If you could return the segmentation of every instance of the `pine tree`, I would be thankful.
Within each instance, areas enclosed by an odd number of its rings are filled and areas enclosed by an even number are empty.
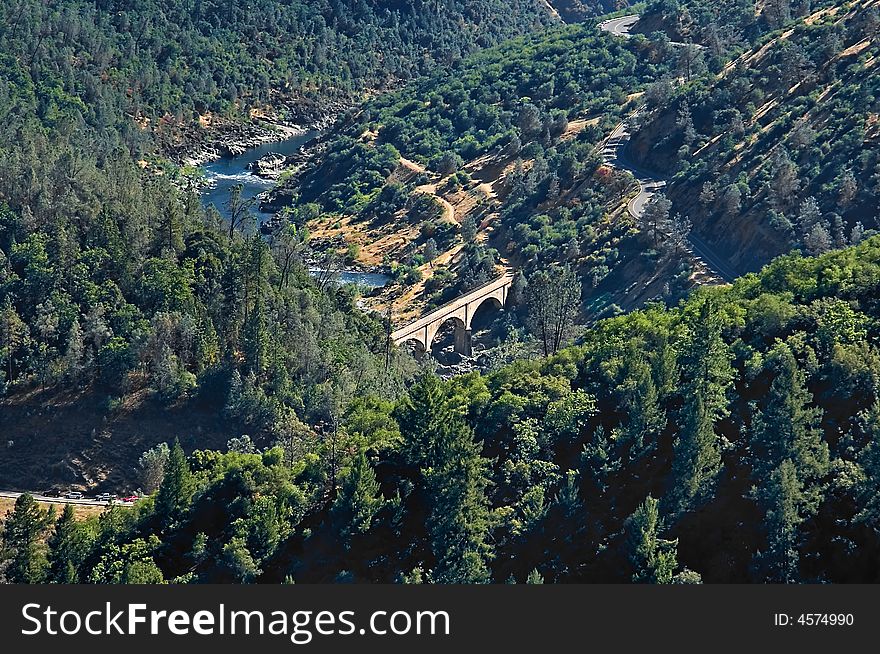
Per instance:
[[[788,346],[780,342],[768,358],[768,365],[775,369],[775,377],[770,385],[764,409],[757,411],[753,423],[750,447],[752,456],[753,496],[765,515],[764,525],[767,538],[767,550],[755,556],[759,568],[770,581],[793,581],[797,580],[798,540],[797,527],[808,517],[816,513],[824,492],[821,479],[830,469],[828,445],[822,439],[819,427],[822,410],[812,407],[812,396],[806,386],[805,376]]]
[[[524,273],[520,270],[518,270],[514,278],[510,290],[510,302],[512,306],[516,307],[524,304],[526,300],[527,282]]]
[[[798,527],[803,522],[802,507],[804,500],[802,489],[794,463],[790,459],[786,459],[771,473],[767,482],[758,492],[759,501],[766,511],[764,526],[767,537],[767,548],[756,556],[757,566],[763,580],[774,583],[793,583],[798,581]]]
[[[175,439],[165,469],[164,476],[155,500],[155,510],[161,524],[167,527],[179,518],[188,508],[193,492],[193,478],[184,451],[180,445],[179,440]]]
[[[427,262],[433,267],[433,262],[437,257],[439,253],[437,243],[434,238],[429,238],[426,242],[424,246],[423,254]]]
[[[85,348],[81,326],[78,320],[73,320],[67,338],[67,343],[65,353],[63,359],[63,373],[68,380],[77,381],[82,373],[84,352]]]
[[[702,303],[699,314],[690,321],[688,338],[685,344],[680,364],[683,380],[683,404],[679,417],[679,432],[674,444],[674,455],[672,469],[672,487],[669,494],[670,509],[674,512],[684,511],[701,498],[707,495],[721,467],[721,455],[719,439],[715,432],[715,423],[729,414],[728,392],[732,385],[734,374],[731,364],[732,356],[729,348],[722,338],[722,324],[711,298]]]
[[[14,381],[18,375],[23,353],[29,341],[29,329],[19,316],[11,300],[11,296],[7,295],[0,310],[0,376],[0,385],[4,377],[7,383]]]
[[[660,401],[665,400],[679,389],[679,369],[678,358],[676,350],[672,345],[668,336],[664,333],[657,333],[647,347],[649,351],[653,377]]]
[[[672,206],[671,201],[662,193],[657,193],[649,202],[646,206],[642,217],[642,221],[646,229],[650,232],[652,240],[656,244],[659,239],[659,234],[667,232],[670,226],[670,213]]]
[[[721,205],[726,216],[733,216],[739,213],[742,208],[742,193],[739,187],[735,184],[731,183],[724,190],[721,197]]]
[[[677,541],[665,540],[659,537],[663,527],[659,514],[659,501],[649,495],[646,499],[626,521],[625,526],[628,557],[632,566],[632,582],[639,583],[667,584],[672,583],[677,565]]]
[[[487,460],[480,456],[480,447],[474,440],[472,430],[450,411],[445,419],[447,423],[437,436],[437,457],[423,473],[431,508],[427,525],[435,562],[431,577],[437,583],[484,583],[489,581],[488,560],[491,556],[491,547],[487,541],[489,528],[489,507],[485,492]]]
[[[246,370],[260,377],[266,369],[268,361],[269,341],[266,327],[264,306],[262,298],[258,296],[246,320],[243,331],[243,347]]]
[[[751,444],[753,479],[757,485],[764,483],[772,472],[787,458],[792,458],[799,479],[806,485],[817,480],[827,473],[829,466],[829,447],[822,439],[819,427],[822,410],[812,406],[813,398],[806,386],[805,374],[799,367],[793,354],[786,344],[778,344],[768,358],[768,366],[775,369],[775,375],[768,392],[763,410],[758,410],[753,421]],[[818,500],[818,487],[814,493],[805,493],[811,504],[816,504]]]
[[[403,453],[407,463],[416,468],[426,467],[435,457],[435,436],[445,428],[445,413],[448,409],[446,397],[440,379],[434,374],[423,374],[412,386],[408,394],[401,402],[395,411],[395,416],[404,440]]]
[[[8,582],[13,583],[32,584],[44,582],[47,570],[47,562],[43,536],[50,521],[49,515],[39,505],[30,494],[24,493],[17,498],[13,510],[7,513],[3,527],[3,547],[1,560],[6,562],[5,576]]]
[[[620,408],[622,413],[628,417],[628,421],[621,427],[620,434],[631,444],[630,459],[635,461],[656,448],[656,438],[666,425],[666,415],[659,403],[658,393],[653,378],[651,367],[643,354],[641,344],[631,343],[625,355],[625,378],[618,391],[622,397]]]
[[[858,462],[863,472],[863,480],[858,489],[863,508],[856,517],[858,521],[866,523],[876,531],[880,532],[880,492],[880,401],[877,401],[871,408],[860,416],[863,430],[867,443],[858,455]]]
[[[544,580],[542,576],[539,572],[537,568],[534,568],[529,574],[526,580],[526,584],[535,585],[544,584]]]
[[[581,462],[580,468],[582,477],[588,481],[589,494],[604,496],[609,489],[609,480],[620,471],[620,461],[614,453],[613,437],[609,437],[601,424],[596,430],[591,441],[583,447],[580,458]],[[609,501],[613,506],[614,498],[610,497]]]
[[[850,238],[850,244],[855,245],[859,244],[863,240],[865,229],[861,222],[856,222],[851,231]]]
[[[847,169],[841,178],[838,199],[839,205],[843,208],[849,207],[859,190],[857,181],[851,169]]]
[[[361,450],[355,458],[343,481],[332,510],[335,521],[345,544],[349,547],[352,536],[366,532],[370,529],[374,516],[384,503],[375,473],[366,456],[365,451]]]
[[[226,205],[227,211],[227,217],[229,225],[228,232],[228,237],[231,241],[236,229],[242,230],[248,222],[254,219],[251,210],[256,201],[256,198],[249,199],[243,196],[244,184],[238,184],[231,188],[229,198]]]
[[[138,461],[139,469],[139,476],[144,490],[148,493],[152,493],[158,490],[162,480],[169,456],[170,450],[167,443],[160,443],[142,454]]]
[[[461,235],[463,240],[466,245],[474,243],[477,235],[477,225],[472,215],[468,214],[464,219],[461,225]]]
[[[62,513],[55,524],[54,531],[48,540],[49,580],[56,583],[73,584],[80,582],[78,569],[87,555],[89,546],[87,535],[81,526],[76,521],[72,504],[66,504]]]
[[[778,211],[783,212],[788,208],[793,199],[797,198],[801,185],[798,175],[798,170],[785,148],[777,148],[774,153],[771,164],[772,168],[772,180],[770,186],[770,193],[773,206]]]
[[[437,583],[477,583],[489,580],[487,563],[492,548],[487,544],[489,508],[485,493],[487,461],[480,455],[480,447],[474,440],[472,430],[466,426],[456,407],[452,405],[440,380],[435,375],[425,374],[417,381],[395,412],[404,442],[403,455],[407,464],[419,470],[424,485],[429,511],[426,524],[429,543],[435,561],[430,578]]]
[[[580,278],[569,266],[565,265],[538,271],[529,279],[526,289],[526,297],[528,305],[528,317],[527,322],[530,329],[542,343],[545,357],[556,353],[568,338],[572,327],[579,311],[582,292]]]
[[[701,204],[708,208],[713,205],[717,197],[717,188],[714,183],[708,181],[703,184],[699,198]]]

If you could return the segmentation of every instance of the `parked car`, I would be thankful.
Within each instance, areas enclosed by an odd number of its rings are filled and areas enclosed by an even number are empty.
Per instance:
[[[133,503],[139,500],[140,499],[137,495],[133,495],[131,496],[123,497],[120,502],[127,503]]]
[[[69,491],[63,496],[67,499],[72,500],[78,500],[83,498],[83,493],[76,491]]]
[[[97,501],[104,502],[109,502],[112,498],[111,494],[109,493],[100,493],[102,494],[98,494],[95,498]]]
[[[61,497],[62,493],[60,490],[56,489],[49,489],[51,490],[44,491],[43,496],[46,497],[50,497],[57,498]]]

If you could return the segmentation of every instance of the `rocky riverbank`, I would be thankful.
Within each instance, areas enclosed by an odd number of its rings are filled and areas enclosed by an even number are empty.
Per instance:
[[[276,213],[292,203],[294,183],[313,161],[319,158],[326,150],[329,144],[331,132],[324,132],[304,145],[299,151],[292,155],[285,157],[283,162],[278,167],[278,174],[283,171],[288,175],[288,182],[270,191],[261,198],[260,211],[267,213]],[[259,166],[268,168],[276,166],[274,158],[271,163],[267,161]],[[268,224],[267,228],[272,229],[274,225]],[[254,174],[261,175],[256,170]]]
[[[284,140],[306,132],[306,128],[296,125],[249,123],[228,126],[212,130],[196,143],[190,143],[181,147],[172,157],[182,165],[199,166],[218,158],[239,156],[248,150],[269,143]]]
[[[170,158],[181,165],[198,166],[220,158],[238,156],[249,150],[266,144],[285,140],[310,131],[322,131],[330,128],[341,114],[348,110],[350,105],[344,102],[327,100],[317,103],[311,102],[295,103],[291,101],[277,111],[252,114],[250,122],[238,122],[216,117],[200,124],[187,126],[179,130],[173,139],[174,143],[166,146]],[[254,172],[270,178],[278,177],[282,169],[290,165],[285,161],[268,161]]]

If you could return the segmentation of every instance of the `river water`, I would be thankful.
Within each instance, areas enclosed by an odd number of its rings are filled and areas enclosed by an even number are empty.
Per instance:
[[[238,156],[222,158],[205,164],[201,167],[208,185],[202,190],[202,204],[207,207],[213,204],[223,218],[228,218],[227,204],[232,188],[239,184],[243,185],[242,197],[249,199],[273,188],[277,182],[253,174],[248,168],[250,164],[268,154],[275,153],[291,155],[299,151],[304,145],[319,133],[311,130],[282,141],[264,144],[249,150]],[[391,279],[387,276],[377,273],[354,271],[343,271],[337,276],[340,284],[355,284],[371,288],[385,287]],[[267,218],[272,214],[259,212],[257,202],[255,208],[261,221]],[[310,273],[314,275],[320,274],[320,270],[310,269]]]
[[[305,132],[282,141],[264,144],[235,157],[226,157],[206,163],[201,168],[209,186],[203,190],[202,200],[205,207],[213,204],[224,218],[228,218],[227,202],[232,188],[238,184],[243,184],[243,197],[250,199],[265,191],[272,189],[276,185],[273,180],[265,179],[253,174],[249,169],[249,165],[268,154],[275,153],[291,155],[299,151],[303,145],[316,136],[318,132]],[[260,216],[267,217],[268,213]]]

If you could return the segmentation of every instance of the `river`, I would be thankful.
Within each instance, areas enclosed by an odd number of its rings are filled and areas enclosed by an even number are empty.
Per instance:
[[[277,153],[285,155],[291,155],[299,151],[303,145],[316,136],[318,132],[308,131],[279,142],[267,143],[249,150],[238,156],[221,158],[204,164],[201,169],[209,186],[202,191],[202,202],[206,206],[213,204],[224,218],[228,218],[227,202],[232,188],[239,183],[243,185],[243,196],[248,199],[252,198],[265,191],[272,189],[275,185],[275,181],[254,175],[249,169],[249,165],[270,153]],[[261,214],[263,218],[270,214]]]
[[[204,164],[201,169],[204,174],[207,185],[202,192],[202,204],[207,207],[213,204],[223,218],[228,218],[227,202],[233,187],[239,184],[243,185],[243,197],[249,199],[273,188],[277,182],[254,175],[249,168],[250,164],[270,153],[291,155],[299,151],[303,145],[315,137],[319,132],[309,131],[279,142],[269,143],[251,149],[238,156],[226,157]],[[355,284],[369,288],[385,287],[391,279],[384,274],[350,270],[339,273],[338,281],[343,284]],[[260,220],[268,218],[271,214],[261,212],[257,209]],[[310,268],[310,273],[314,275],[320,274],[320,270]]]

